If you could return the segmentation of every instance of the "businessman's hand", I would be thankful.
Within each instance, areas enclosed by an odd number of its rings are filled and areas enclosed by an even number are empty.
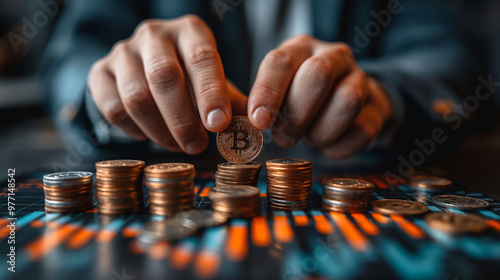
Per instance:
[[[208,136],[206,130],[217,132],[224,130],[230,123],[233,112],[246,115],[247,98],[226,80],[213,34],[206,24],[196,16],[189,15],[173,20],[147,20],[140,24],[131,37],[116,44],[109,54],[94,64],[89,74],[88,87],[100,111],[109,122],[119,127],[133,138],[141,140],[148,138],[171,151],[183,151],[190,154],[201,153],[208,146]]]
[[[326,155],[335,159],[347,158],[368,147],[379,134],[392,115],[392,106],[386,94],[374,79],[368,77],[357,65],[349,47],[342,43],[328,43],[306,36],[298,36],[286,41],[277,48],[268,53],[262,62],[248,100],[248,116],[255,127],[262,129],[272,128],[273,140],[282,147],[292,147],[302,138],[309,145],[321,148]]]

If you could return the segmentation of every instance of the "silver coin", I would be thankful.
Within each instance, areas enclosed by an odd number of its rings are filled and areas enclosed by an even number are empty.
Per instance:
[[[468,210],[481,209],[489,207],[489,203],[483,200],[475,198],[465,196],[449,195],[439,195],[432,198],[433,203],[439,206],[456,209],[464,210]]]
[[[220,215],[213,214],[213,211],[207,210],[189,210],[183,211],[177,213],[174,217],[174,219],[183,222],[186,220],[193,222],[197,227],[201,227],[205,228],[208,227],[212,227],[220,225],[226,222],[227,218]]]
[[[56,186],[62,186],[74,184],[82,184],[92,182],[93,178],[93,173],[84,171],[69,171],[65,172],[59,172],[47,174],[43,175],[43,182],[45,185]]]

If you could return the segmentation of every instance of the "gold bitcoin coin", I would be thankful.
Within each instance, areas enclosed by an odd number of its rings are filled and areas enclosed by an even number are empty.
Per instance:
[[[217,133],[217,147],[222,156],[228,161],[234,163],[246,163],[251,161],[257,157],[262,150],[263,142],[263,136],[262,131],[253,127],[248,118],[243,116],[237,116],[232,118],[231,124],[229,125],[227,129],[221,132]]]

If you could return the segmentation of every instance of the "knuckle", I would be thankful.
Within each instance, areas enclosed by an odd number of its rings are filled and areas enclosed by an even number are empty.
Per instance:
[[[289,69],[293,66],[294,62],[294,59],[292,55],[280,49],[275,49],[271,51],[266,55],[266,61],[267,59],[268,63],[276,67],[278,67],[282,69]]]
[[[114,124],[118,124],[120,123],[127,118],[127,115],[124,107],[116,101],[116,103],[106,106],[103,110],[103,115],[110,123]]]
[[[125,87],[125,89],[123,93],[123,102],[125,107],[133,109],[138,107],[144,104],[149,96],[148,92],[145,88],[137,86],[130,85]]]
[[[180,19],[190,26],[201,26],[205,25],[204,21],[198,16],[193,14],[189,14],[182,16]]]
[[[135,32],[136,34],[141,35],[145,35],[154,34],[159,29],[161,21],[153,19],[146,19],[139,24]]]
[[[320,84],[322,85],[331,81],[333,77],[333,68],[330,62],[324,58],[318,57],[311,57],[304,63],[305,73],[310,76],[314,84]]]
[[[90,73],[98,73],[100,74],[107,71],[108,67],[107,62],[105,58],[102,58],[95,62],[94,63],[91,68]]]
[[[198,45],[189,52],[188,56],[188,60],[190,64],[194,65],[205,64],[203,65],[213,64],[216,59],[217,61],[218,57],[218,53],[214,46],[208,45]]]
[[[256,88],[256,92],[257,92],[259,96],[263,96],[262,100],[276,100],[280,98],[282,94],[281,93],[278,87],[278,86],[272,84],[262,83],[263,84],[259,84]]]
[[[196,121],[192,119],[188,118],[178,118],[171,121],[168,126],[172,134],[182,136],[182,138],[188,138],[189,134],[194,134],[195,129],[196,125]]]
[[[343,160],[347,159],[351,157],[355,154],[355,151],[353,151],[346,149],[341,150],[339,149],[324,149],[323,151],[326,156],[332,159],[337,160]]]
[[[111,53],[124,53],[130,51],[130,42],[128,39],[124,39],[124,40],[119,41],[115,44],[113,45]]]
[[[159,59],[149,63],[146,72],[146,76],[149,82],[154,85],[171,85],[179,81],[182,77],[182,71],[178,63],[174,61],[170,60],[163,59]]]
[[[345,86],[340,89],[341,99],[342,99],[344,104],[344,108],[348,111],[355,112],[359,112],[364,104],[363,95],[360,89],[352,87]]]
[[[348,59],[354,60],[354,58],[353,53],[349,45],[343,42],[338,42],[340,43],[335,43],[334,47],[336,51],[343,55],[344,56]]]
[[[316,39],[310,35],[306,34],[300,34],[302,35],[298,35],[294,37],[293,38],[293,39],[298,41],[299,42],[304,42],[309,43],[315,41]]]

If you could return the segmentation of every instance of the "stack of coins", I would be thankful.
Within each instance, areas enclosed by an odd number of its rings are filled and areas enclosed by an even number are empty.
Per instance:
[[[267,194],[269,206],[274,209],[281,210],[297,210],[309,208],[309,200],[311,192],[312,176],[312,165],[309,160],[295,159],[275,159],[273,160],[268,160],[266,163],[268,174]]]
[[[438,191],[442,190],[446,190],[450,188],[452,183],[451,180],[444,178],[435,176],[421,175],[415,175],[417,176],[412,176],[409,181],[410,185],[416,188],[418,188],[424,190]]]
[[[109,160],[95,163],[96,169],[96,195],[98,203],[98,207],[99,213],[113,215],[126,214],[139,212],[143,207],[143,202],[144,198],[142,185],[143,181],[142,173],[145,163],[139,160]]]
[[[43,179],[45,199],[45,208],[46,212],[68,213],[75,212],[82,212],[93,207],[92,182],[93,184],[93,173],[82,171],[69,171],[67,172],[58,172],[44,175]]]
[[[235,185],[224,185],[215,187],[209,192],[209,196],[214,214],[229,218],[248,218],[256,216],[260,214],[260,197],[259,190],[253,186]]]
[[[215,181],[216,185],[242,185],[257,186],[259,176],[262,165],[260,163],[252,162],[244,164],[238,164],[227,162],[223,163],[219,163],[217,170],[215,174]]]
[[[326,182],[323,189],[322,202],[322,208],[327,211],[346,212],[359,212],[368,211],[374,187],[373,183],[362,180],[346,178],[334,178],[336,179],[331,179]]]
[[[144,169],[145,177],[145,184],[147,188],[150,205],[149,206],[150,213],[154,215],[162,215],[169,216],[178,211],[186,209],[193,208],[194,204],[194,182],[195,170],[193,164],[183,163],[161,163],[148,166]]]

